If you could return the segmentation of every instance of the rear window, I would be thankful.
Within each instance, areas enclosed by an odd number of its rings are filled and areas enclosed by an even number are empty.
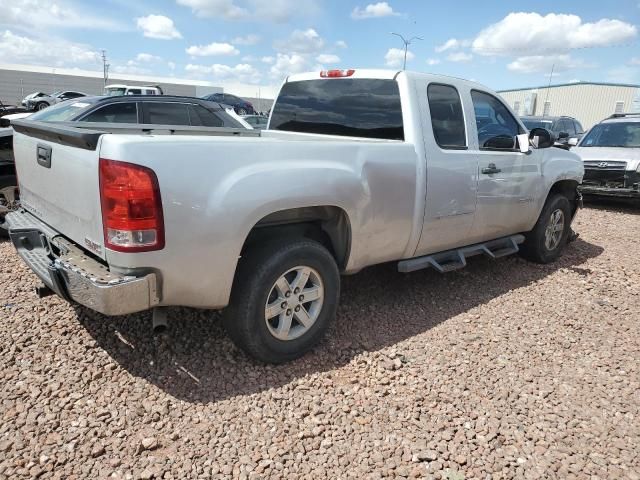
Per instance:
[[[74,119],[92,106],[93,101],[86,101],[67,101],[44,109],[29,116],[29,120],[46,121],[69,121]]]
[[[381,139],[404,140],[402,113],[398,84],[394,80],[376,79],[324,79],[286,83],[283,87],[272,112],[270,128],[276,130]]]

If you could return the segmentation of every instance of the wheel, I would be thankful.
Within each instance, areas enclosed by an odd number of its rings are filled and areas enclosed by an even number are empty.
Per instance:
[[[242,116],[243,115],[247,115],[248,113],[246,109],[241,107],[241,108],[238,109],[237,113]]]
[[[16,207],[18,198],[17,191],[17,178],[12,175],[0,176],[0,225],[3,221],[2,216],[4,212],[12,210]],[[0,238],[4,238],[8,237],[8,231],[0,227]]]
[[[340,278],[336,263],[329,251],[320,244],[311,240],[301,239],[284,243],[273,243],[250,252],[240,260],[229,306],[225,309],[223,320],[225,328],[236,345],[252,357],[267,363],[282,363],[302,356],[321,340],[335,314],[339,298]]]
[[[36,105],[36,111],[39,111],[44,109],[48,107],[49,106],[48,104],[44,102],[41,102]]]
[[[521,248],[520,253],[526,258],[537,263],[545,264],[555,261],[561,254],[571,234],[571,206],[569,200],[565,196],[558,194],[551,194],[546,201],[539,218],[533,229],[525,235],[526,239]]]

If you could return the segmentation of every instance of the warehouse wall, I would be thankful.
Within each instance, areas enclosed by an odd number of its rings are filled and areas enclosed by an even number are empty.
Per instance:
[[[506,91],[498,92],[515,111],[518,101],[520,105],[519,114],[543,115],[545,100],[550,103],[547,114],[553,116],[567,115],[578,119],[586,130],[587,129],[615,112],[617,102],[623,102],[622,112],[631,112],[635,97],[640,94],[640,88],[625,86],[586,84],[575,84],[571,85],[521,90]],[[524,106],[531,101],[533,95],[535,99],[532,112],[525,112]]]

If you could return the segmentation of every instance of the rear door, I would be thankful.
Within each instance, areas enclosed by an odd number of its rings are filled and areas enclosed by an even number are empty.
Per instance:
[[[423,123],[427,170],[426,205],[422,233],[416,254],[421,255],[468,244],[476,208],[476,198],[478,161],[477,156],[470,148],[469,133],[464,119],[471,114],[468,105],[466,113],[461,93],[454,85],[417,81],[417,85]]]
[[[503,236],[524,231],[530,223],[534,210],[533,206],[542,182],[540,168],[543,150],[532,149],[528,154],[520,152],[515,136],[525,131],[502,101],[492,94],[472,89],[471,94],[475,117],[483,119],[482,127],[475,129],[472,145],[479,162],[479,172],[477,206],[472,234],[475,242],[494,239]]]
[[[187,103],[171,102],[142,102],[143,114],[143,124],[187,126],[191,125]]]

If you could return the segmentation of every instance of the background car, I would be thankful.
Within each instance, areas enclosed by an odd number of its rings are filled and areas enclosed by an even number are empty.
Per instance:
[[[556,136],[556,145],[569,146],[569,140],[573,138],[579,140],[584,135],[584,130],[579,121],[572,117],[566,116],[560,116],[556,117],[548,116],[522,116],[520,119],[528,130],[535,128],[544,128],[552,132]]]
[[[38,111],[63,101],[74,99],[87,96],[85,93],[73,91],[60,91],[49,95],[39,92],[26,97],[22,102],[28,111]]]
[[[220,103],[232,106],[238,115],[244,116],[245,115],[251,115],[256,114],[253,105],[249,102],[241,98],[231,94],[225,93],[213,93],[202,98],[207,100]]]
[[[255,129],[261,130],[267,128],[268,122],[268,117],[260,115],[245,115],[241,117],[250,125]]]
[[[113,84],[104,87],[104,95],[109,96],[143,95],[163,95],[164,93],[161,87],[157,85],[149,86],[133,86],[118,84]]]

